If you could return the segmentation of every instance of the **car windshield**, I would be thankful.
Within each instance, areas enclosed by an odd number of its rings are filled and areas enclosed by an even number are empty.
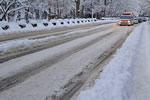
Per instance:
[[[131,19],[131,16],[120,16],[120,19]]]

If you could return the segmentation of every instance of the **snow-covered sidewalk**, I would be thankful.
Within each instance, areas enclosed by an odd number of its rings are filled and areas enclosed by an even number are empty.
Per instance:
[[[105,68],[103,72],[95,82],[95,86],[90,89],[84,91],[79,94],[78,100],[150,100],[150,57],[149,53],[150,49],[149,44],[150,46],[150,39],[149,41],[150,36],[149,31],[150,33],[150,26],[148,23],[144,23],[140,25],[131,33],[131,34],[123,45],[121,49],[117,51],[117,53],[112,60]]]
[[[137,99],[135,100],[150,100],[150,52],[149,54],[150,50],[150,24],[146,23],[142,33],[142,37],[141,44],[139,44],[140,46],[141,47],[137,50],[139,50],[137,54],[137,57],[135,65],[136,66],[135,71],[135,79],[136,93]]]

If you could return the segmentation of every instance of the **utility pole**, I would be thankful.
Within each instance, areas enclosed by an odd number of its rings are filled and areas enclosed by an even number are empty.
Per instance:
[[[80,17],[80,0],[75,0],[76,6],[76,17]]]

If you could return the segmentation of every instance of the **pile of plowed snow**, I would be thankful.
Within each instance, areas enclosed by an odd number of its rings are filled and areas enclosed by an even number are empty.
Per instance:
[[[91,88],[80,93],[78,100],[136,100],[136,92],[134,81],[134,77],[133,73],[135,68],[136,67],[132,65],[137,62],[134,62],[138,51],[139,44],[142,36],[142,30],[143,30],[145,26],[144,22],[143,24],[139,25],[130,35],[125,42],[120,50],[119,49],[114,57],[106,67],[105,67],[103,72],[95,82],[95,86]]]

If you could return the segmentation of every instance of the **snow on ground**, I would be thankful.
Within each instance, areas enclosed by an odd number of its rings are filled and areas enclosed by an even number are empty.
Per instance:
[[[103,72],[99,78],[101,78],[95,81],[95,86],[87,90],[81,92],[78,98],[78,100],[150,100],[150,74],[150,67],[149,69],[150,65],[148,61],[150,60],[149,49],[150,49],[149,46],[150,41],[149,40],[150,36],[149,31],[149,25],[146,23],[142,23],[134,30],[123,45],[121,49],[117,51],[117,53],[112,60],[105,68]],[[145,47],[141,48],[140,47],[141,42],[142,38],[145,45]],[[144,50],[140,52],[144,53],[145,51],[145,54],[141,54],[141,55],[139,53],[139,49]],[[137,60],[137,56],[139,59],[140,60]],[[143,35],[145,35],[145,36],[143,39]],[[138,55],[139,55],[141,56],[139,57]],[[142,58],[145,57],[144,59]],[[136,69],[137,71],[134,70]]]
[[[98,33],[100,34],[94,34],[87,36],[83,38],[80,38],[64,44],[44,50],[40,51],[39,52],[28,55],[14,59],[4,63],[0,64],[0,78],[2,79],[9,76],[13,75],[25,69],[29,69],[30,67],[34,67],[34,63],[36,67],[38,62],[39,66],[41,62],[42,63],[43,63],[49,59],[55,59],[55,58],[59,59],[57,58],[62,56],[60,55],[67,54],[67,52],[73,51],[82,46],[85,45],[90,42],[96,39],[97,38],[110,33],[111,32],[112,32],[116,29],[110,29],[105,31]],[[31,57],[33,59],[30,59]],[[28,61],[29,58],[30,60]]]
[[[137,100],[150,100],[150,52],[149,54],[150,48],[150,23],[148,26],[148,23],[147,23],[143,30],[142,35],[143,33],[142,37],[141,44],[138,45],[140,45],[140,49],[138,50],[139,54],[138,52],[137,55],[136,62],[134,66],[136,66],[135,74],[135,78],[136,90]]]
[[[108,24],[104,25],[96,26],[92,28],[79,30],[77,32],[77,30],[63,34],[61,35],[62,34],[55,36],[51,36],[44,38],[35,39],[33,40],[29,39],[25,39],[15,40],[14,42],[14,40],[6,42],[0,44],[0,54],[1,56],[5,54],[13,52],[19,50],[27,49],[30,48],[30,49],[36,46],[42,44],[43,46],[43,43],[51,40],[51,41],[55,40],[59,40],[64,37],[73,36],[71,35],[76,35],[87,32],[101,28],[112,26],[114,24]]]
[[[26,24],[24,20],[23,21],[15,22],[8,22],[10,23],[2,21],[0,25],[0,36],[4,35],[8,35],[14,33],[12,34],[19,33],[28,32],[32,31],[45,30],[45,29],[49,30],[53,28],[59,27],[63,27],[65,26],[69,27],[71,26],[84,24],[95,23],[101,23],[112,22],[116,22],[116,20],[96,20],[94,17],[93,19],[91,18],[87,19],[52,19],[52,20],[48,22],[47,20],[36,21],[32,20],[28,23],[30,24]],[[7,24],[9,27],[9,29],[8,30],[4,30],[1,28],[6,26]],[[22,25],[26,25],[26,27],[22,29],[23,28],[19,27],[20,23]],[[37,22],[37,27],[35,27],[33,28],[31,24],[36,24]],[[48,23],[48,26],[44,26],[43,23]],[[55,24],[57,25],[54,25]]]
[[[60,61],[39,73],[29,78],[25,81],[16,86],[12,87],[12,88],[1,93],[0,94],[0,98],[6,100],[43,100],[48,96],[52,94],[57,90],[58,90],[62,87],[73,77],[77,74],[81,72],[85,67],[99,57],[105,50],[109,50],[113,44],[117,42],[121,38],[125,36],[128,31],[129,30],[125,29],[121,28],[125,31],[120,34],[120,31],[112,34],[108,37],[103,39],[88,47],[76,53],[75,53],[68,57]],[[64,49],[68,50],[72,48],[69,48],[76,45],[82,44],[83,40],[85,41],[89,40],[87,38],[91,39],[89,38],[99,37],[96,35],[101,35],[102,33],[98,33],[83,38],[72,41],[69,42],[53,48],[55,51],[63,50]],[[49,53],[53,53],[53,52],[48,51],[41,54],[43,55],[48,55]],[[54,55],[57,56],[57,55],[55,52]],[[34,57],[30,56],[32,57],[30,58],[36,58]],[[104,32],[103,32],[104,35],[106,33]],[[40,55],[39,60],[41,56],[42,55]],[[64,46],[67,45],[69,46]],[[37,56],[36,59],[38,58]],[[83,99],[86,100],[88,99]]]

